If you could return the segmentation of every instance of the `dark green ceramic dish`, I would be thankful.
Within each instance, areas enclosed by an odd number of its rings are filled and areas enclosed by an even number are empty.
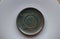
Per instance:
[[[38,33],[43,29],[44,25],[44,18],[41,12],[38,10],[34,8],[26,8],[24,9],[18,14],[17,19],[17,23],[16,21],[18,29],[23,33],[27,35],[34,35]]]

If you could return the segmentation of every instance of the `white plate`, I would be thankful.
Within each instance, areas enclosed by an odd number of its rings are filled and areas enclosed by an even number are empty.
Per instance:
[[[0,6],[0,32],[2,33],[0,33],[3,38],[4,39],[60,39],[60,6],[58,2],[56,1],[58,0],[2,0],[5,1],[1,3]],[[32,37],[27,37],[20,33],[17,28],[16,25],[16,18],[18,14],[22,9],[23,9],[28,7],[32,7],[36,8],[41,11],[44,16],[45,20],[45,26],[42,32],[36,36],[31,38]]]

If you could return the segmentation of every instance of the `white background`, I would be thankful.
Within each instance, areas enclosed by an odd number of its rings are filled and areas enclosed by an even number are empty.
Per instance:
[[[57,1],[58,0],[2,0],[4,1],[0,2],[0,34],[1,38],[0,39],[60,39],[60,6]],[[44,16],[45,19],[45,23],[44,28],[41,33],[40,33],[36,36],[32,37],[28,37],[19,32],[18,28],[17,30],[16,22],[16,18],[19,13],[22,9],[23,9],[27,7],[32,7],[36,8],[41,11]]]

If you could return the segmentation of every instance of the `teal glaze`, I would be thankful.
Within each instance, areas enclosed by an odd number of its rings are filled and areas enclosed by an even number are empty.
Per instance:
[[[40,31],[41,31],[44,25],[44,18],[41,12],[34,8],[26,8],[24,9],[18,14],[17,19],[17,26],[19,30],[23,33],[27,35],[32,35],[38,33]],[[35,32],[36,32],[36,33],[35,33]]]

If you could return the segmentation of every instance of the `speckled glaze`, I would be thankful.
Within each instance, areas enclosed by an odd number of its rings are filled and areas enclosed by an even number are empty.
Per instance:
[[[41,31],[43,29],[44,23],[44,18],[41,12],[34,8],[26,8],[24,9],[18,14],[17,19],[17,26],[19,30],[23,33],[27,35],[34,35]]]

